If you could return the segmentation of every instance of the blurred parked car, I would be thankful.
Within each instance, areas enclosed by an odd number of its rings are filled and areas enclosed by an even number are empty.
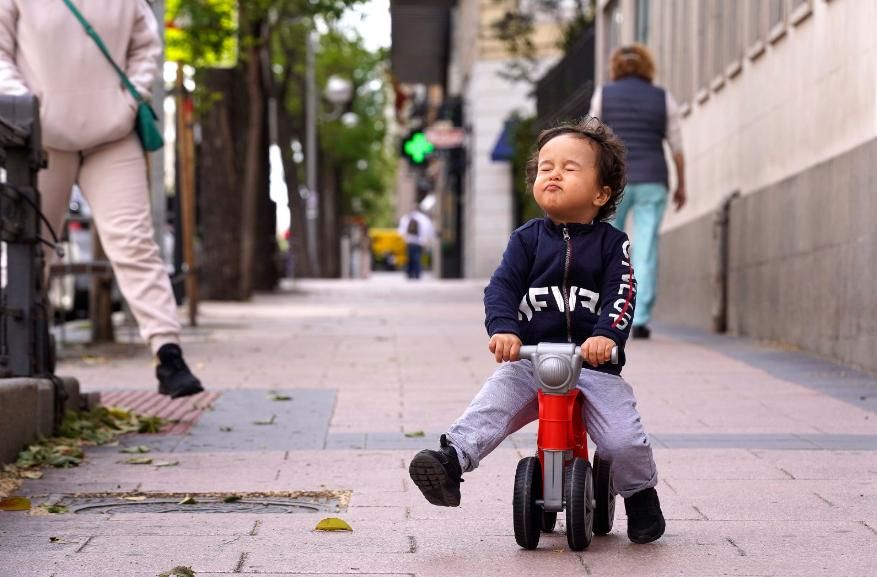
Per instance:
[[[372,270],[398,270],[407,264],[407,254],[405,240],[395,228],[370,228],[369,235],[371,244],[372,262]]]

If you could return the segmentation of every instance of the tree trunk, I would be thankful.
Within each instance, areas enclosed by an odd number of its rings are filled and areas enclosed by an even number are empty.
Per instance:
[[[245,44],[246,48],[244,65],[247,101],[247,127],[246,131],[242,188],[242,197],[240,230],[241,234],[241,262],[240,293],[245,298],[250,298],[254,287],[254,261],[256,254],[259,195],[268,191],[260,191],[260,182],[259,175],[263,153],[263,127],[265,103],[265,93],[262,81],[262,72],[261,57],[264,39],[262,19],[251,23],[246,12],[246,3],[239,3],[239,22],[249,33],[250,38]]]
[[[327,278],[339,278],[341,273],[340,268],[340,237],[342,232],[339,227],[340,201],[340,170],[330,161],[324,160],[322,164],[322,182],[319,187],[320,193],[319,199],[320,203],[321,239],[319,254],[323,276]]]
[[[302,278],[311,276],[308,259],[307,236],[306,232],[307,222],[305,210],[305,203],[299,192],[301,184],[297,167],[293,159],[291,144],[293,136],[292,121],[284,100],[281,100],[278,109],[278,138],[288,194],[288,206],[290,213],[290,228],[289,249],[294,265],[293,274],[295,278]]]
[[[197,164],[199,179],[202,250],[200,278],[203,298],[218,300],[242,300],[249,296],[240,293],[241,261],[240,232],[241,189],[238,178],[242,164],[240,139],[235,137],[237,126],[246,126],[234,114],[243,108],[238,70],[207,69],[203,71],[199,79],[210,93],[222,95],[202,111],[202,137]]]

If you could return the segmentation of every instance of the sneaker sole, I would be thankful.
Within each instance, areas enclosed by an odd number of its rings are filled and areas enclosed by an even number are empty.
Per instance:
[[[448,480],[447,474],[441,463],[434,457],[428,454],[417,454],[412,460],[409,466],[409,476],[420,490],[429,503],[438,506],[455,507],[460,505],[460,496],[458,492],[451,492],[445,487]]]
[[[171,399],[176,399],[197,394],[203,392],[204,390],[203,386],[198,383],[193,383],[188,385],[187,385],[181,389],[176,391],[172,394],[159,388],[159,394],[170,396]]]
[[[636,544],[646,544],[657,540],[664,534],[666,526],[665,522],[662,521],[660,525],[656,531],[652,533],[647,535],[633,536],[628,532],[628,536],[629,540]]]

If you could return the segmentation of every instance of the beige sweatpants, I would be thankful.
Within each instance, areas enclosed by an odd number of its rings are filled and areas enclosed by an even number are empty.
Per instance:
[[[60,231],[68,208],[73,185],[77,183],[90,206],[101,242],[113,268],[118,285],[140,327],[141,335],[155,353],[165,343],[179,343],[180,325],[176,315],[176,306],[170,282],[153,235],[145,157],[137,135],[133,133],[124,139],[79,152],[73,152],[48,149],[48,168],[39,173],[38,182],[44,212],[56,231]]]

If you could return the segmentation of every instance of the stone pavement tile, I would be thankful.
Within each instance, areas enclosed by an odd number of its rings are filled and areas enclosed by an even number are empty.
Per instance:
[[[656,449],[655,456],[659,478],[672,482],[678,479],[685,480],[721,480],[786,479],[790,478],[771,459],[761,458],[752,451],[741,449],[678,449],[672,450]],[[777,451],[776,455],[784,455],[787,453]]]
[[[672,483],[680,498],[697,508],[708,520],[739,521],[743,520],[764,521],[831,521],[862,520],[877,510],[877,481],[853,481],[839,484],[835,481],[786,480],[745,480],[731,481],[713,480],[706,484],[696,480],[676,480]]]
[[[789,452],[779,451],[763,451],[755,450],[751,452],[759,458],[796,479],[820,479],[841,482],[849,480],[872,480],[877,479],[877,451],[793,451]]]
[[[87,569],[92,571],[105,568],[110,559],[120,575],[126,575],[130,572],[154,571],[156,575],[178,565],[192,566],[196,574],[205,571],[225,571],[232,572],[238,564],[242,550],[237,542],[244,537],[186,535],[183,539],[180,535],[160,536],[95,536],[74,555],[69,556],[64,565],[56,570],[59,575],[66,575],[66,570],[75,568],[82,572]]]
[[[170,514],[118,513],[113,515],[95,514],[67,514],[40,516],[25,516],[4,526],[0,533],[0,537],[14,541],[18,536],[43,537],[59,536],[63,539],[102,535],[107,536],[144,536],[199,535],[203,536],[248,534],[252,529],[255,520],[260,519],[260,515],[236,514],[212,515],[208,514],[176,513]]]

